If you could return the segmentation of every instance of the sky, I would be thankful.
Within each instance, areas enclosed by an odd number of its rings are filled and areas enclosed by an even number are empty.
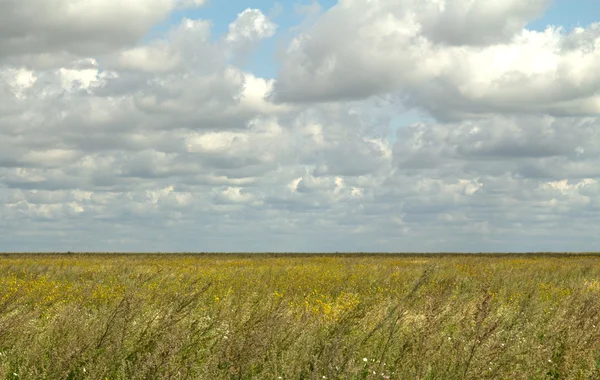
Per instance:
[[[0,2],[0,251],[291,252],[477,252],[600,251],[600,16],[597,0],[326,0],[318,1],[112,0],[10,0]]]

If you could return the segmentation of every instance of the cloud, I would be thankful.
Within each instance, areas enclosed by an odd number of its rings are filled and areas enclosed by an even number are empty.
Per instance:
[[[51,2],[41,2],[33,0],[14,1],[10,0],[0,3],[0,61],[37,67],[55,67],[73,59],[109,53],[136,43],[155,25],[163,20],[177,7],[201,6],[204,1],[192,0],[177,1],[173,0],[128,0],[124,1],[108,0],[59,0]]]
[[[409,15],[416,18],[421,26],[423,35],[436,43],[452,45],[486,45],[504,42],[509,42],[511,38],[521,32],[528,22],[540,16],[551,1],[541,0],[525,1],[511,0],[499,2],[491,1],[443,0],[441,1],[404,1],[404,7]],[[393,3],[387,3],[387,11],[393,11]]]
[[[206,0],[179,0],[175,3],[181,8],[193,8],[201,6],[205,4]]]
[[[265,38],[272,37],[275,33],[276,29],[276,25],[259,10],[249,8],[238,14],[237,20],[229,24],[229,31],[225,38],[226,41],[239,48],[256,42]]]
[[[106,221],[125,227],[136,225],[127,244],[114,241],[116,247],[154,246],[158,240],[147,232],[159,227],[169,230],[206,222],[204,230],[211,231],[210,223],[226,223],[217,236],[238,236],[238,244],[227,247],[243,250],[251,234],[242,221],[252,220],[253,228],[260,228],[265,239],[292,249],[316,249],[327,246],[340,249],[394,249],[437,250],[483,247],[507,249],[502,243],[514,235],[544,236],[549,229],[566,238],[559,230],[564,223],[583,226],[586,220],[577,221],[580,213],[598,204],[598,184],[592,179],[598,176],[597,123],[595,119],[514,116],[449,123],[419,123],[400,129],[394,145],[366,133],[362,120],[354,118],[357,103],[336,107],[316,106],[306,109],[289,109],[279,116],[255,116],[240,127],[225,126],[206,130],[179,128],[160,123],[149,129],[97,116],[82,102],[87,119],[79,116],[70,131],[65,124],[57,124],[59,149],[42,149],[56,132],[43,136],[40,129],[25,130],[19,136],[1,140],[8,159],[17,160],[0,170],[0,182],[5,185],[2,215],[26,222],[32,227],[45,221],[61,222],[66,229],[73,217],[88,221],[95,237]],[[140,109],[124,107],[121,118],[148,122]],[[70,97],[91,100],[89,92],[68,90]],[[223,247],[217,240],[201,247]],[[180,248],[193,249],[190,237]],[[294,236],[285,244],[277,236]],[[148,220],[164,220],[152,226],[145,224]],[[312,245],[302,240],[301,236],[311,236]],[[29,148],[37,140],[42,144],[36,149]],[[368,238],[372,245],[356,243]],[[86,145],[90,135],[95,136],[92,144]],[[98,109],[108,106],[102,99]],[[114,109],[106,115],[117,115]]]
[[[597,131],[598,120],[594,118],[556,118],[548,116],[528,117],[509,117],[497,116],[491,119],[442,124],[417,124],[399,131],[398,140],[394,148],[394,161],[396,165],[409,173],[430,170],[454,170],[485,171],[496,174],[509,171],[522,177],[559,179],[564,178],[581,178],[598,174],[593,168],[599,153],[596,144],[600,137]]]
[[[232,204],[243,203],[241,204],[251,202],[255,197],[251,194],[242,192],[242,188],[238,187],[228,187],[223,190],[218,192],[216,196],[217,202],[221,203]]]
[[[179,24],[171,27],[166,36],[152,40],[148,43],[129,48],[122,49],[103,58],[104,67],[131,73],[145,73],[149,74],[158,73],[179,72],[192,69],[197,72],[209,73],[223,66],[226,60],[224,48],[210,41],[210,31],[212,24],[208,21],[183,18]]]
[[[283,55],[281,71],[275,79],[262,78],[244,68],[240,60],[281,29],[256,8],[241,12],[222,35],[212,35],[213,25],[222,21],[184,18],[152,39],[142,39],[146,32],[176,10],[203,5],[198,1],[153,0],[152,4],[133,1],[122,3],[62,0],[50,7],[28,1],[0,4],[0,192],[0,243],[9,250],[220,250],[400,251],[593,249],[600,208],[600,139],[597,112],[598,73],[596,69],[599,24],[566,31],[557,26],[539,32],[525,29],[528,21],[539,16],[547,5],[545,1],[343,1],[325,12],[313,5],[305,10],[308,18]]]
[[[545,8],[547,1],[524,2],[444,1],[415,2],[407,0],[369,2],[368,6],[362,1],[343,1],[325,13],[311,29],[295,38],[284,55],[278,79],[274,89],[273,99],[282,102],[303,102],[357,100],[383,94],[395,94],[399,106],[420,108],[443,120],[477,117],[499,112],[584,116],[594,116],[600,113],[599,99],[596,94],[600,85],[600,78],[593,66],[598,58],[599,24],[567,31],[557,27],[549,27],[544,31],[530,31],[523,27]]]

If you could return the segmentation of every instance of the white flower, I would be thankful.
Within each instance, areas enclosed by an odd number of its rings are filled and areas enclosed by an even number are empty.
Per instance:
[[[363,362],[368,362],[368,359],[367,358],[363,358]]]

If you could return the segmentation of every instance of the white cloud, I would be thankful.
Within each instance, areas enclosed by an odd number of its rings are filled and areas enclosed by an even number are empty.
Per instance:
[[[182,6],[200,6],[204,1],[192,0],[62,0],[42,2],[36,0],[4,1],[0,6],[0,60],[16,63],[23,62],[35,66],[56,66],[74,58],[113,52],[117,49],[135,44],[156,24],[164,20],[172,10]]]
[[[424,35],[433,41],[453,45],[486,45],[501,42],[507,42],[524,28],[529,21],[541,15],[550,2],[549,0],[537,0],[521,1],[517,0],[495,1],[446,0],[437,0],[433,1],[404,1],[409,12],[415,12],[414,16],[422,27]],[[389,10],[393,9],[388,1]]]
[[[596,69],[600,32],[598,24],[569,31],[553,27],[537,33],[523,28],[546,7],[546,1],[388,1],[344,0],[327,12],[313,6],[282,58],[282,71],[276,79],[261,78],[242,62],[261,40],[274,36],[278,27],[258,9],[243,11],[222,36],[211,36],[212,21],[186,18],[149,42],[140,38],[174,10],[202,5],[203,1],[103,2],[61,0],[50,6],[27,0],[0,5],[0,176],[0,242],[6,249],[33,250],[360,250],[509,250],[588,249],[594,245],[600,207],[600,138],[597,102],[599,78]],[[40,21],[32,18],[36,5],[48,16]],[[416,118],[405,110],[419,108]]]
[[[227,42],[239,47],[254,43],[265,38],[272,37],[275,33],[277,27],[273,22],[258,9],[251,9],[249,8],[238,14],[237,19],[229,25],[229,32],[225,38]]]
[[[27,89],[31,88],[35,83],[37,79],[35,75],[32,71],[22,68],[16,69],[11,69],[3,70],[2,75],[4,77],[4,81],[11,89],[16,97],[20,99],[25,97],[25,93]]]
[[[312,29],[294,39],[284,57],[274,96],[279,101],[307,102],[367,98],[372,95],[396,93],[404,106],[421,108],[442,119],[457,119],[499,112],[542,113],[557,115],[599,115],[600,101],[596,93],[600,88],[600,76],[594,65],[599,55],[600,23],[569,32],[552,26],[541,32],[524,29],[526,24],[543,10],[548,1],[508,2],[465,1],[461,0],[429,1],[394,0],[389,1],[343,1],[325,13]]]
[[[220,201],[226,203],[246,203],[250,202],[254,199],[253,195],[242,191],[243,189],[239,187],[227,187],[227,188],[219,192],[217,198]]]
[[[206,0],[178,0],[177,3],[178,6],[184,8],[192,8],[201,6],[205,4]]]
[[[149,73],[163,73],[179,71],[185,68],[189,70],[210,72],[222,66],[225,60],[225,53],[223,49],[210,42],[210,29],[212,25],[209,21],[183,18],[179,24],[172,27],[164,39],[156,39],[147,44],[121,50],[117,53],[110,56],[105,60],[109,66],[134,72],[139,71]]]
[[[150,46],[138,47],[123,51],[120,55],[118,63],[120,67],[124,69],[135,70],[146,72],[167,72],[176,68],[181,62],[181,58],[177,55],[172,53],[169,44],[160,42]]]
[[[82,68],[77,67],[75,68],[60,68],[58,71],[61,81],[61,87],[68,92],[81,89],[85,90],[90,88],[94,84],[98,83],[100,73],[95,59],[87,59],[83,61],[83,65],[79,65],[77,61],[74,66],[85,66]]]

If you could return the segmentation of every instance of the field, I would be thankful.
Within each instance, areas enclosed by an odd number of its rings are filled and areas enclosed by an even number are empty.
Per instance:
[[[600,377],[600,255],[434,255],[170,255],[73,255],[0,255],[0,377],[8,379],[454,379],[587,379]]]

